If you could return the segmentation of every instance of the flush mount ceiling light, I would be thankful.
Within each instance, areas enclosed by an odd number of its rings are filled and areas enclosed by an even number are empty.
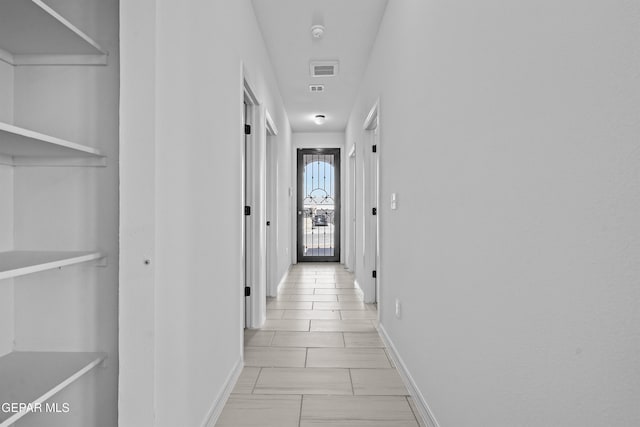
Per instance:
[[[322,38],[324,34],[326,28],[322,25],[313,25],[311,28],[311,33],[313,37],[313,38],[318,39]]]
[[[325,123],[326,119],[325,115],[319,114],[314,116],[314,121],[317,125],[321,125]]]

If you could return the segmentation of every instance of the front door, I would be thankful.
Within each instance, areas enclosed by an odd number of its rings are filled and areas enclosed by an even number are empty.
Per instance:
[[[297,154],[298,175],[297,184],[298,191],[297,204],[297,262],[315,262],[319,261],[340,262],[340,149],[334,149],[298,149]]]

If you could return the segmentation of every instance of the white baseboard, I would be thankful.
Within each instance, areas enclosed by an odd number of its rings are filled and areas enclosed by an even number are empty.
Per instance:
[[[214,427],[221,414],[224,407],[242,371],[244,363],[240,358],[235,364],[232,370],[226,379],[224,387],[214,401],[212,406],[208,412],[202,425],[204,427]]]
[[[277,286],[276,287],[276,295],[273,295],[273,297],[277,296],[277,294],[279,291],[281,287],[287,278],[288,275],[291,269],[292,265],[289,265],[288,269],[284,273],[281,278]]]
[[[364,292],[361,287],[357,280],[355,278],[354,280],[354,284],[357,291],[359,291],[358,294],[359,296],[364,298]]]
[[[378,324],[378,330],[380,335],[395,365],[412,398],[419,413],[418,415],[422,418],[427,427],[440,427],[433,413],[428,405],[399,354],[394,344],[388,335],[382,324]]]

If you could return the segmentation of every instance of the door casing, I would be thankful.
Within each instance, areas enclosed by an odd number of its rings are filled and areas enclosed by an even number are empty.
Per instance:
[[[365,152],[363,157],[363,194],[365,210],[363,217],[363,247],[364,265],[367,270],[363,276],[369,278],[369,284],[363,289],[365,302],[370,303],[378,303],[380,298],[381,275],[380,226],[380,218],[384,211],[380,203],[380,165],[381,147],[379,111],[379,101],[377,101],[371,109],[363,125],[365,143],[363,148]],[[371,214],[374,207],[377,211],[376,215]],[[376,278],[373,277],[372,271],[376,271]]]
[[[297,262],[340,262],[341,248],[341,148],[297,148],[297,211],[296,209]],[[305,188],[304,183],[304,170],[303,157],[305,154],[334,155],[334,184],[335,197],[334,220],[334,242],[335,248],[333,256],[304,256],[303,225],[303,204]]]

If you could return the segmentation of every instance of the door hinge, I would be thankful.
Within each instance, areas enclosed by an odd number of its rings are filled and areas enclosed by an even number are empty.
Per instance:
[[[377,215],[377,208],[375,207],[373,208],[372,209],[372,215],[375,215],[373,216]]]
[[[245,124],[244,129],[245,136],[246,135],[250,135],[251,133],[251,125]]]
[[[251,215],[251,207],[249,206],[245,206],[244,209],[244,215]]]
[[[377,152],[377,145],[372,145],[372,152],[375,153]]]
[[[245,286],[245,297],[247,297],[251,295],[251,288],[249,286]]]
[[[377,272],[378,271],[374,270],[372,272],[372,278],[377,278]]]

